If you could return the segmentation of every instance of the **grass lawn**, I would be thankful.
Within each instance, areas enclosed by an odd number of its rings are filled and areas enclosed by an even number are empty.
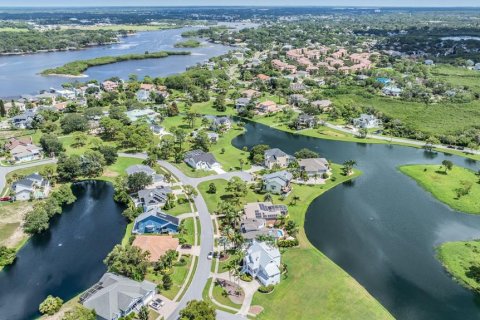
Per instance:
[[[431,72],[434,78],[440,80],[444,81],[451,84],[456,87],[461,86],[465,86],[471,89],[475,92],[480,92],[480,73],[477,71],[471,70],[464,68],[441,64],[431,68]]]
[[[479,265],[478,254],[480,250],[480,240],[469,241],[449,242],[443,244],[437,248],[437,256],[447,270],[453,277],[455,279],[468,288],[478,291],[480,291],[480,283],[471,278],[466,275],[472,265]]]
[[[196,170],[187,165],[187,164],[183,162],[181,163],[173,163],[174,165],[186,175],[190,177],[197,178],[205,177],[211,175],[216,173],[213,171],[200,170]]]
[[[177,294],[181,288],[186,279],[190,266],[192,262],[192,257],[187,256],[183,256],[187,262],[185,266],[173,266],[173,273],[170,275],[173,283],[172,287],[168,290],[162,289],[160,293],[169,299],[173,299]],[[162,283],[162,276],[160,273],[155,275],[152,268],[150,268],[146,276],[146,280],[152,281],[157,284]]]
[[[224,305],[234,308],[239,309],[241,306],[241,304],[237,304],[230,300],[229,298],[222,295],[223,289],[219,284],[215,283],[214,285],[212,294],[215,300],[221,304]],[[233,283],[233,279],[232,277],[232,281]]]
[[[206,115],[235,115],[236,113],[235,109],[231,106],[227,106],[226,111],[224,112],[217,111],[213,106],[213,101],[214,103],[215,98],[211,98],[210,101],[206,102],[196,103],[192,105],[190,110],[199,114]]]
[[[202,292],[202,300],[211,303],[216,309],[221,310],[230,313],[235,313],[235,312],[229,309],[223,308],[218,306],[212,302],[208,295],[212,280],[213,279],[209,278]],[[239,308],[238,304],[234,306],[237,308]]]
[[[183,220],[184,222],[185,232],[186,233],[181,236],[186,240],[186,243],[193,245],[194,245],[195,239],[194,218],[190,217],[192,218],[187,218]]]
[[[242,169],[247,170],[251,168],[250,162],[248,159],[249,153],[236,148],[231,143],[233,139],[244,132],[244,129],[232,128],[221,136],[217,143],[213,144],[210,151],[211,151],[217,160],[222,166],[223,170],[227,171],[232,170],[240,170],[240,159],[244,160]],[[223,148],[225,152],[221,152]]]
[[[393,319],[387,310],[379,303],[357,282],[327,257],[320,252],[308,242],[303,228],[306,210],[312,201],[326,191],[339,184],[359,176],[360,172],[356,171],[354,175],[347,177],[340,174],[340,165],[333,165],[333,176],[337,178],[335,182],[329,181],[323,186],[294,185],[293,190],[283,202],[278,196],[274,196],[274,204],[283,203],[289,206],[289,215],[300,227],[298,238],[300,243],[299,247],[286,250],[282,257],[289,269],[289,277],[277,285],[273,293],[267,295],[259,293],[255,294],[252,305],[262,305],[264,310],[258,319],[339,319]],[[207,194],[209,181],[199,185],[199,189],[208,205],[209,210],[215,210],[218,203],[224,195],[225,180],[214,180],[218,190],[216,194]],[[263,195],[257,195],[250,189],[243,202],[263,201]],[[295,206],[290,204],[294,195],[300,195],[300,199]]]
[[[480,184],[478,183],[480,179],[473,171],[462,167],[454,166],[452,170],[445,174],[443,168],[440,168],[440,165],[409,165],[398,168],[403,173],[414,179],[419,185],[432,194],[435,198],[451,207],[453,209],[467,213],[480,214]],[[469,194],[458,199],[455,189],[462,187],[462,181],[469,181],[472,185]]]
[[[164,209],[162,210],[171,215],[176,216],[183,214],[192,212],[192,210],[189,202],[184,202],[186,203],[180,204],[176,203],[176,205],[174,208],[167,210]],[[186,199],[187,198],[183,195],[179,195],[178,198]]]
[[[142,160],[137,158],[125,157],[118,157],[116,162],[115,163],[111,165],[106,167],[102,176],[102,177],[99,179],[108,181],[113,182],[115,178],[116,177],[120,175],[125,174],[125,171],[129,166],[142,163]]]
[[[133,225],[134,227],[134,222],[132,222],[127,225],[124,236],[122,239],[121,244],[123,246],[127,245],[129,243],[129,239],[132,233]]]

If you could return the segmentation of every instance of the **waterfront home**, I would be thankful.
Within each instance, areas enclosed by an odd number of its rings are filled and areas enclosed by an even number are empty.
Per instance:
[[[10,122],[13,128],[18,129],[25,129],[30,128],[36,114],[36,110],[32,109],[29,109],[22,113],[22,114],[15,116],[10,119]]]
[[[176,217],[170,215],[163,212],[158,208],[150,208],[140,215],[135,219],[133,228],[132,233],[137,234],[174,234],[178,233],[179,223],[180,225],[180,219]]]
[[[211,129],[215,131],[223,130],[227,130],[231,129],[232,125],[232,122],[229,117],[224,116],[222,117],[215,117],[212,122],[211,125]]]
[[[257,278],[260,283],[265,286],[274,285],[279,283],[281,274],[280,269],[281,257],[279,249],[264,242],[253,241],[252,245],[247,249],[244,261],[242,271],[249,274],[253,277]]]
[[[98,319],[115,320],[126,316],[132,312],[138,312],[142,306],[146,306],[154,297],[156,293],[156,284],[146,280],[139,282],[133,280],[122,276],[111,273],[105,273],[99,281],[80,296],[79,300],[86,308],[95,310]]]
[[[312,128],[316,126],[317,124],[317,119],[315,116],[306,114],[300,114],[295,121],[295,126],[297,130],[308,128]]]
[[[138,191],[137,205],[143,207],[144,211],[154,208],[163,207],[167,201],[168,195],[172,193],[172,188],[165,186],[158,186],[152,189],[145,189]]]
[[[244,213],[246,219],[256,219],[275,220],[282,216],[286,216],[288,214],[288,210],[287,206],[283,205],[275,205],[270,202],[256,202],[254,203],[249,203],[244,206]]]
[[[148,102],[150,99],[150,91],[145,90],[141,89],[136,93],[136,99],[141,102]]]
[[[362,115],[358,118],[353,119],[353,123],[355,127],[361,128],[365,128],[367,129],[379,127],[381,125],[381,121],[373,115],[364,114],[360,114]]]
[[[285,194],[291,191],[291,181],[293,177],[291,173],[285,170],[264,175],[262,179],[263,183],[263,190],[270,193],[275,194]]]
[[[264,163],[265,167],[271,170],[274,166],[276,166],[280,168],[285,168],[294,160],[293,156],[287,154],[281,150],[277,148],[272,148],[274,149],[269,149],[264,152]]]
[[[300,170],[306,172],[306,173],[309,177],[312,176],[317,176],[321,177],[324,174],[329,172],[330,170],[330,166],[328,162],[325,158],[310,158],[306,159],[299,159],[298,162]]]
[[[163,182],[164,178],[164,176],[160,174],[157,174],[155,170],[148,166],[147,165],[137,164],[138,165],[133,165],[128,167],[125,171],[126,171],[127,175],[130,175],[142,172],[146,174],[147,176],[151,176],[152,178],[153,183],[158,183]]]
[[[261,115],[265,114],[274,113],[280,111],[281,109],[275,102],[271,101],[265,101],[257,104],[255,108],[256,113]]]
[[[17,181],[12,184],[12,191],[14,195],[15,200],[20,201],[25,201],[33,199],[42,199],[47,197],[50,191],[50,185],[49,181],[37,173],[33,173]]]
[[[151,122],[153,122],[158,114],[153,110],[148,108],[146,109],[136,109],[125,112],[126,115],[132,123],[133,122],[143,119]]]
[[[216,160],[213,154],[205,152],[201,150],[193,150],[185,153],[184,161],[190,166],[195,169],[200,170],[210,170],[219,169],[221,166]]]
[[[102,82],[101,86],[104,91],[109,92],[116,91],[118,87],[119,86],[117,82],[113,82],[113,81],[108,80],[103,82]]]
[[[272,228],[266,227],[266,220],[262,219],[258,219],[243,219],[240,223],[240,231],[242,236],[246,241],[251,243],[256,239],[261,236],[267,236],[276,239],[283,237],[284,233],[283,230]]]
[[[390,96],[393,96],[398,97],[402,93],[402,89],[399,88],[395,86],[387,86],[382,89],[383,94]]]

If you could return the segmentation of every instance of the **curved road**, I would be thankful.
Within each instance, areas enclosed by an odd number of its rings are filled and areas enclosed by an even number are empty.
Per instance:
[[[194,300],[202,300],[202,293],[205,286],[210,275],[212,260],[207,259],[208,252],[213,251],[214,243],[214,231],[211,216],[208,210],[207,205],[201,194],[193,199],[198,212],[201,227],[200,244],[200,253],[198,259],[198,263],[192,281],[183,297],[179,302],[177,307],[173,313],[167,318],[171,320],[179,318],[179,311],[184,308],[189,301]],[[234,176],[239,177],[246,181],[251,181],[252,177],[249,173],[240,171],[236,172],[231,172],[199,178],[193,178],[187,176],[175,166],[166,161],[158,161],[159,164],[177,177],[180,182],[196,187],[203,182],[218,179],[224,179],[228,180]],[[240,315],[236,315],[217,310],[217,319],[224,320],[238,320],[247,318]],[[132,157],[142,159],[146,159],[147,155],[142,153],[132,154],[120,153],[119,156],[124,157]]]
[[[28,163],[12,166],[0,166],[0,190],[3,190],[6,185],[6,176],[7,174],[16,170],[32,167],[42,165],[55,163],[58,160],[54,159],[45,159],[39,161]]]

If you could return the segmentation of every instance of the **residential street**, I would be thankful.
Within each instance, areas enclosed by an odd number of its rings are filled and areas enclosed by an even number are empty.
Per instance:
[[[46,159],[42,160],[13,166],[0,166],[0,190],[3,190],[6,185],[6,175],[11,172],[16,170],[37,166],[47,164],[52,164],[56,162],[56,159]]]

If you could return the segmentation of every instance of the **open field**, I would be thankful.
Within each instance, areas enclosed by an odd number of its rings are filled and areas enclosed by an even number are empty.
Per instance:
[[[480,92],[480,72],[463,68],[447,65],[439,65],[432,68],[431,72],[435,79],[441,80],[451,84],[455,86],[465,86],[471,89],[475,92]]]
[[[413,179],[423,188],[432,194],[435,198],[451,207],[452,209],[467,213],[476,214],[480,214],[480,183],[479,185],[480,177],[476,173],[468,169],[456,166],[446,173],[444,168],[440,168],[441,165],[408,165],[399,167],[400,171]],[[463,187],[465,181],[471,183],[471,191],[458,199],[456,189]]]
[[[453,278],[466,287],[478,291],[480,290],[480,283],[471,278],[466,275],[470,269],[471,266],[478,266],[478,253],[480,249],[480,240],[474,240],[472,241],[468,241],[448,242],[443,244],[437,248],[437,256],[447,270],[453,277]]]

